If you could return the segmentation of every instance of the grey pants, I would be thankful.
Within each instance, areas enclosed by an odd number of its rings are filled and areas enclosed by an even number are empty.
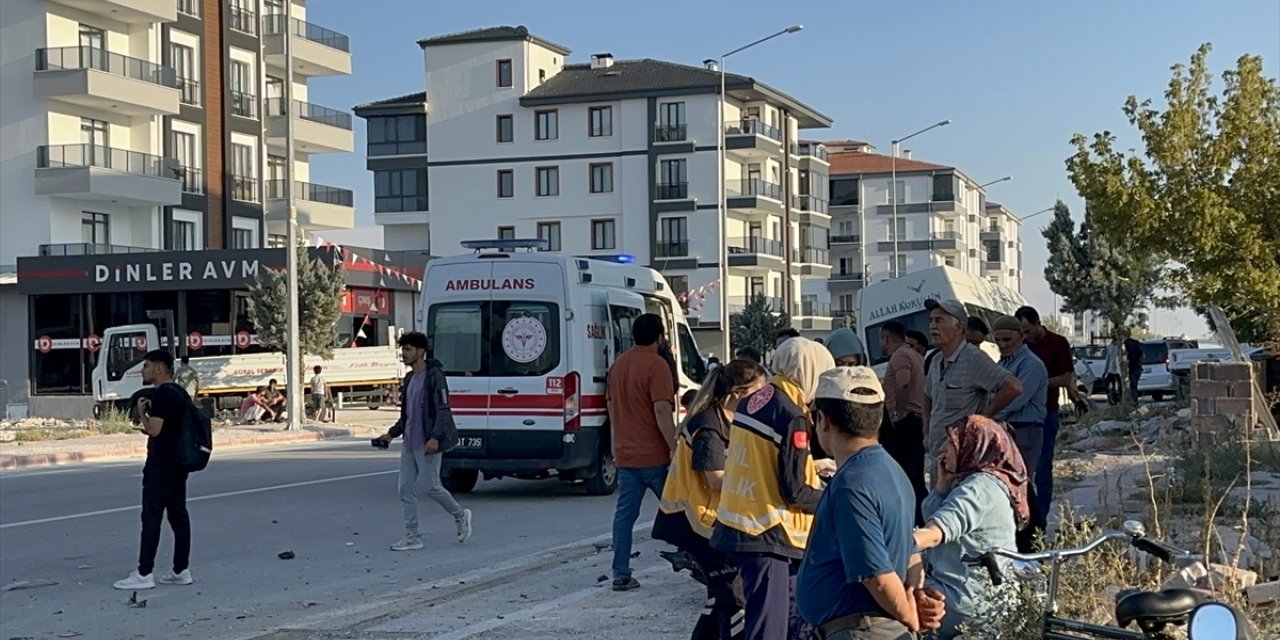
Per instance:
[[[403,447],[402,451],[398,490],[403,509],[406,532],[414,535],[418,535],[418,516],[417,501],[419,496],[428,497],[435,501],[457,520],[463,516],[463,509],[443,486],[441,476],[442,453],[428,454],[421,450],[413,450],[409,447]]]
[[[855,623],[849,627],[823,636],[815,632],[815,638],[822,640],[914,640],[919,637],[908,630],[906,626],[895,620],[878,617],[867,617]]]

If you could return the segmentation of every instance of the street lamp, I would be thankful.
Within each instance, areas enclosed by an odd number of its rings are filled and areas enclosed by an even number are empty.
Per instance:
[[[979,185],[975,188],[980,189],[1002,182],[1008,181],[1012,179],[1012,176],[1007,176]]]
[[[1020,218],[1013,216],[1018,219],[1019,223],[1023,222],[1028,219],[1042,214],[1050,212],[1055,210],[1056,206],[1052,206],[1047,208],[1028,215]]]
[[[891,144],[891,174],[890,195],[892,206],[892,214],[891,218],[893,244],[892,245],[892,271],[894,279],[899,277],[899,258],[898,243],[899,239],[897,206],[898,202],[896,183],[896,160],[899,154],[899,147],[900,143],[934,129],[951,124],[951,119],[946,119],[902,138],[893,140]]]
[[[728,246],[726,234],[727,228],[727,197],[725,181],[726,147],[725,115],[726,111],[726,82],[725,61],[728,57],[783,35],[799,32],[804,28],[801,24],[793,24],[777,32],[723,54],[719,58],[719,98],[717,108],[717,207],[718,211],[717,222],[719,248],[718,273],[720,294],[720,328],[723,346],[723,361],[727,363],[732,358],[728,306]]]

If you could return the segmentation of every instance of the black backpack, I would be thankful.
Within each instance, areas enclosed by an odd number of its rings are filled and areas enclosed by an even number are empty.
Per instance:
[[[179,468],[189,473],[204,470],[210,459],[213,447],[211,421],[200,409],[181,386],[174,384],[175,388],[181,392],[181,396],[186,399],[182,426],[175,440],[173,453],[174,461]]]

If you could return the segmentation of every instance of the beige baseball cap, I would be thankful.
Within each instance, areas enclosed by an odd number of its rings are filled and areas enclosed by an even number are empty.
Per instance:
[[[862,404],[876,404],[885,402],[885,395],[880,380],[871,368],[863,366],[855,367],[837,367],[820,374],[815,397],[847,401]]]

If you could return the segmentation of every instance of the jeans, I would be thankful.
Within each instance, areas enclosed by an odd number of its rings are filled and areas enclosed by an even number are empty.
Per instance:
[[[186,485],[188,473],[167,462],[148,460],[143,469],[142,528],[138,570],[139,575],[146,576],[153,572],[161,535],[162,522],[166,514],[174,536],[173,570],[176,574],[188,569],[191,546],[191,532],[189,516],[186,506]]]
[[[612,570],[614,580],[628,580],[631,576],[630,559],[632,548],[633,529],[638,518],[646,489],[653,492],[660,499],[668,472],[668,464],[651,467],[618,469],[618,496],[613,525],[612,539],[613,555]]]
[[[1036,423],[1013,423],[1015,442],[1024,459],[1029,476],[1029,495],[1030,521],[1029,526],[1015,534],[1019,552],[1027,553],[1033,550],[1035,536],[1047,528],[1047,511],[1043,510],[1038,500],[1037,480],[1039,476],[1038,469],[1044,446],[1044,427]]]
[[[1139,403],[1139,384],[1142,373],[1140,369],[1138,372],[1129,372],[1129,384],[1132,401],[1135,406]]]
[[[418,536],[418,517],[417,500],[418,496],[426,496],[435,501],[457,520],[463,516],[463,509],[443,486],[440,476],[442,453],[427,454],[422,450],[416,450],[403,446],[399,476],[398,491],[403,509],[406,533]]]
[[[1035,500],[1046,520],[1051,510],[1054,482],[1053,475],[1053,467],[1056,443],[1059,429],[1059,410],[1047,410],[1043,432],[1043,442],[1039,461],[1035,468],[1034,475],[1034,484]]]

